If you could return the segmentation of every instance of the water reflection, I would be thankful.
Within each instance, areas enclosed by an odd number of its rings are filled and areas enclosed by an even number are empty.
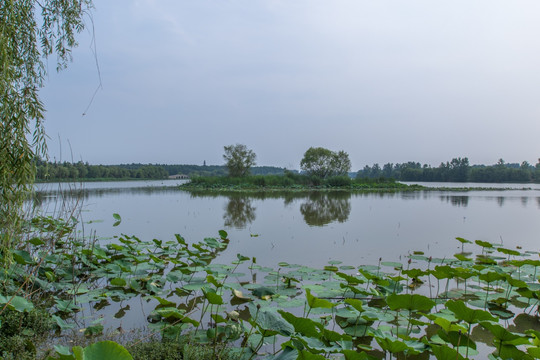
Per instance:
[[[99,198],[109,196],[142,195],[174,194],[182,191],[176,187],[169,187],[165,186],[161,187],[156,187],[144,186],[142,187],[116,188],[97,188],[87,189],[83,187],[72,187],[62,188],[55,190],[43,190],[34,192],[32,199],[35,204],[41,205],[50,202],[54,202],[60,199],[72,199],[85,200],[91,198]]]
[[[173,198],[178,202],[183,202],[186,196],[193,198],[215,198],[225,202],[223,206],[223,214],[217,215],[222,217],[225,227],[239,229],[244,229],[257,220],[257,206],[254,205],[257,200],[277,200],[283,202],[284,207],[292,206],[299,211],[304,222],[311,227],[325,226],[334,222],[344,223],[348,220],[352,210],[351,199],[359,198],[371,201],[386,200],[408,200],[412,202],[421,202],[431,199],[436,199],[456,207],[468,207],[470,201],[480,200],[496,203],[499,207],[508,206],[516,202],[520,203],[524,208],[532,204],[534,200],[526,193],[509,192],[502,196],[489,192],[474,192],[474,197],[471,193],[453,192],[416,191],[412,192],[360,192],[356,193],[345,191],[270,191],[248,192],[222,191],[193,191],[187,192],[175,186],[156,186],[108,187],[104,185],[87,189],[82,185],[78,187],[60,186],[55,190],[37,191],[33,198],[35,206],[44,208],[48,205],[66,201],[66,199],[87,203],[88,199],[109,198],[127,199],[135,196]],[[540,196],[534,198],[540,208]]]
[[[256,208],[252,204],[251,198],[247,197],[230,197],[227,204],[224,209],[223,220],[224,218],[224,227],[233,227],[237,229],[242,229],[246,228],[246,225],[250,224],[255,220],[256,216]]]
[[[433,197],[437,197],[443,201],[459,207],[464,207],[468,206],[470,195],[456,194],[441,194],[441,192],[425,191],[401,192],[369,192],[349,193],[345,191],[329,191],[325,192],[309,191],[258,191],[242,193],[234,191],[212,191],[196,190],[189,192],[192,197],[197,198],[240,197],[260,200],[271,199],[283,199],[284,205],[288,205],[298,199],[308,198],[314,194],[321,194],[330,199],[355,197],[389,199],[399,198],[403,200],[426,200]],[[55,190],[54,186],[36,191],[33,198],[37,205],[62,199],[73,198],[84,200],[91,198],[97,198],[113,196],[142,195],[176,194],[186,192],[175,186],[147,185],[143,186],[119,187],[104,187],[84,188],[85,184],[59,186]],[[487,200],[496,201],[499,206],[505,206],[505,201],[512,200],[512,196],[495,196],[489,191],[483,197],[481,191],[474,195]],[[531,195],[527,194],[513,197],[520,200],[523,206],[527,206]],[[540,197],[535,197],[538,204],[540,207]],[[508,195],[514,195],[510,191]]]
[[[440,196],[441,201],[445,201],[448,203],[450,203],[455,206],[462,207],[467,207],[468,205],[469,200],[469,196],[460,196],[446,195],[442,195],[444,196]]]
[[[256,216],[256,207],[252,205],[252,200],[282,199],[285,207],[298,200],[304,200],[300,206],[300,211],[303,216],[305,223],[311,226],[323,226],[335,221],[342,223],[347,221],[351,210],[350,199],[353,193],[344,191],[330,191],[326,192],[312,191],[282,191],[242,193],[227,191],[212,192],[204,191],[192,191],[191,197],[200,198],[210,198],[225,197],[229,199],[224,209],[223,219],[225,227],[233,227],[239,229],[243,229],[255,220]]]
[[[351,199],[351,193],[347,192],[317,192],[309,195],[307,199],[308,201],[300,205],[300,210],[306,223],[311,226],[323,226],[336,221],[342,223],[348,220],[351,210],[350,197]]]

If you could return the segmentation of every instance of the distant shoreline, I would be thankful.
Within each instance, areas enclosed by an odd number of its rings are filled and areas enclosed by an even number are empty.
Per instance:
[[[368,186],[305,186],[300,185],[280,186],[259,186],[246,184],[242,186],[231,185],[214,187],[193,185],[188,182],[178,185],[179,189],[186,191],[210,191],[214,192],[229,191],[233,192],[296,191],[352,191],[356,192],[369,191],[450,191],[455,192],[460,191],[464,192],[469,191],[498,191],[521,190],[540,190],[525,186],[520,188],[508,187],[490,187],[482,186],[478,187],[472,186],[465,187],[445,186],[430,187],[419,184],[404,184],[400,181],[395,184],[400,184],[404,186],[382,186],[375,184]],[[41,180],[36,180],[34,184],[73,183],[75,184],[86,183],[126,182],[165,181],[177,181],[180,179],[172,179],[166,178],[162,179],[148,178],[143,179],[139,178],[124,178],[120,179],[114,178],[101,178],[99,179],[92,178],[88,179]],[[487,183],[477,183],[481,185]],[[501,183],[491,183],[495,185]]]

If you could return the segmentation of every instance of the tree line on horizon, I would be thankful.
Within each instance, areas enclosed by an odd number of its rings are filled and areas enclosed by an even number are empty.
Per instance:
[[[377,179],[382,178],[390,178],[401,181],[454,182],[540,182],[540,161],[534,166],[525,161],[520,164],[516,163],[506,163],[501,158],[495,165],[470,165],[467,157],[463,158],[455,158],[448,162],[442,163],[437,167],[410,161],[405,163],[386,163],[382,167],[378,164],[367,165],[356,173],[348,173],[359,178]],[[143,164],[137,163],[113,165],[92,165],[87,162],[50,162],[40,160],[36,161],[36,180],[41,181],[51,181],[113,179],[166,179],[172,175],[182,174],[190,177],[201,176],[228,176],[228,170],[226,165],[161,164]],[[250,168],[250,175],[283,175],[286,169],[272,166],[255,166]]]
[[[170,176],[179,174],[186,175],[190,177],[197,176],[225,176],[228,174],[226,165],[195,165],[143,164],[137,163],[113,165],[93,165],[83,161],[73,162],[50,162],[39,160],[36,163],[36,180],[43,181],[89,180],[114,179],[124,180],[135,179],[166,179]],[[285,169],[271,166],[259,166],[251,168],[251,173],[255,175],[283,175]]]
[[[371,166],[366,165],[363,169],[357,172],[357,178],[392,178],[401,181],[444,182],[484,182],[489,183],[520,182],[524,183],[535,182],[540,182],[540,161],[534,166],[525,161],[521,163],[507,163],[501,158],[497,163],[492,165],[470,165],[468,158],[453,158],[451,161],[443,162],[437,167],[432,167],[426,164],[423,165],[418,162],[396,163],[388,163],[381,166],[377,163]]]

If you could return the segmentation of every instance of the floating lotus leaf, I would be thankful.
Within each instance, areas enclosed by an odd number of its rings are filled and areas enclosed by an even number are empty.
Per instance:
[[[472,309],[466,306],[464,302],[460,300],[458,301],[454,300],[450,300],[446,302],[446,307],[453,312],[458,319],[466,322],[472,324],[487,320],[490,321],[496,321],[498,320],[486,311],[477,309]]]
[[[298,317],[288,312],[282,310],[278,310],[278,313],[289,323],[294,327],[295,332],[309,337],[320,338],[321,336],[322,325],[313,320],[308,318]]]
[[[390,294],[386,299],[388,306],[393,310],[401,309],[412,310],[417,311],[428,312],[435,306],[435,302],[427,297],[422,295],[416,294]]]
[[[312,295],[310,290],[308,287],[306,290],[306,297],[308,304],[311,308],[332,308],[337,305],[325,299],[321,299],[316,297]]]
[[[105,359],[114,360],[132,360],[133,358],[125,348],[115,342],[111,341],[101,341],[88,346],[83,349],[79,347],[74,347],[73,352],[77,360],[101,360]]]
[[[465,358],[456,350],[449,347],[445,345],[441,345],[439,346],[433,346],[431,349],[437,360],[465,360]]]
[[[27,312],[31,311],[34,307],[35,306],[31,302],[20,296],[7,297],[5,296],[0,295],[0,304],[7,304],[7,308],[20,312]]]

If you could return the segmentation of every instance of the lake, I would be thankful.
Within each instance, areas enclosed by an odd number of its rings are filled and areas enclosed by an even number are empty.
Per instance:
[[[198,242],[207,237],[217,237],[220,229],[228,231],[230,241],[227,247],[211,264],[230,264],[240,254],[257,258],[257,264],[273,268],[253,274],[245,268],[238,270],[244,277],[230,281],[247,281],[246,287],[267,284],[267,271],[281,267],[280,262],[304,265],[320,269],[331,261],[341,261],[344,266],[375,265],[380,261],[407,263],[406,256],[414,251],[422,251],[428,256],[448,258],[462,249],[455,237],[501,243],[508,249],[520,246],[525,250],[540,250],[540,186],[528,184],[422,184],[428,186],[492,188],[488,190],[450,191],[429,190],[410,192],[378,193],[354,193],[343,191],[276,191],[247,193],[185,192],[177,187],[184,181],[138,181],[73,184],[38,184],[36,200],[45,213],[59,214],[61,209],[81,209],[81,230],[87,236],[95,236],[103,243],[118,241],[114,237],[122,234],[135,235],[144,240],[175,240],[174,234],[180,234],[189,242]],[[85,328],[96,319],[107,329],[137,329],[150,326],[147,320],[158,304],[155,297],[126,293],[126,297],[106,297],[100,301],[83,302],[80,311],[70,319],[77,329]],[[174,292],[177,285],[169,282],[159,294],[176,303],[187,304],[201,296],[178,297]],[[108,280],[99,279],[91,287],[102,287],[100,291],[118,293],[119,289],[108,285]],[[439,288],[435,284],[422,286],[415,291],[427,295]],[[490,352],[486,345],[479,344],[479,351],[483,354]],[[115,227],[113,213],[121,216],[121,223]],[[465,250],[480,250],[477,245],[465,245]],[[300,316],[302,308],[293,310]],[[387,272],[393,269],[383,264]]]
[[[120,234],[135,235],[142,239],[172,240],[175,234],[180,234],[189,241],[196,242],[208,237],[215,237],[220,229],[227,230],[231,241],[226,251],[215,262],[227,263],[236,258],[237,253],[256,258],[259,264],[272,267],[282,261],[316,267],[326,265],[329,260],[339,260],[348,265],[376,264],[380,257],[385,261],[394,261],[416,250],[435,257],[448,257],[461,250],[461,246],[456,237],[500,243],[509,248],[521,247],[525,250],[540,250],[540,184],[421,184],[426,186],[463,187],[489,187],[491,190],[445,191],[430,190],[413,192],[381,193],[353,193],[341,191],[314,192],[218,193],[181,191],[177,187],[183,180],[165,180],[161,181],[137,181],[72,184],[36,184],[42,208],[51,213],[63,202],[72,203],[80,201],[84,235],[96,234],[104,242]],[[114,228],[113,213],[119,214],[123,221]],[[66,195],[60,203],[61,193]]]

